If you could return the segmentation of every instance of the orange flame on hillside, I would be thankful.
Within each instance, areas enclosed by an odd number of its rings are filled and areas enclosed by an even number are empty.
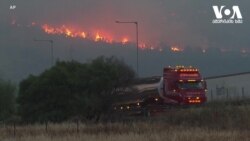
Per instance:
[[[178,46],[172,46],[171,49],[172,52],[183,52],[184,50],[184,49]]]
[[[116,43],[120,43],[123,45],[127,44],[127,43],[131,42],[129,37],[128,36],[112,38],[115,37],[105,31],[100,32],[97,30],[93,30],[95,31],[90,33],[85,31],[84,31],[71,27],[63,25],[61,26],[52,26],[48,24],[41,24],[34,21],[33,21],[29,24],[24,25],[19,23],[18,23],[15,18],[11,19],[10,23],[12,26],[21,27],[28,27],[39,26],[45,33],[55,35],[61,35],[67,37],[74,38],[78,38],[91,40],[97,42],[101,41],[102,42],[111,43],[115,42]],[[162,52],[166,49],[164,47],[164,49],[156,43],[151,43],[139,42],[138,47],[142,50],[153,50],[157,51]],[[169,48],[168,49],[172,52],[183,52],[185,49],[185,47],[174,44]],[[241,54],[246,55],[250,54],[250,50],[246,47],[238,50]],[[230,52],[234,51],[232,49],[224,48],[219,48],[222,53]],[[207,53],[209,49],[207,48],[201,48],[201,52],[203,53]]]
[[[85,32],[82,32],[81,35],[82,38],[86,38],[86,36]]]
[[[96,32],[95,41],[99,41],[103,40],[103,37],[100,36],[98,32],[97,34]]]
[[[128,41],[128,38],[123,38],[122,40],[122,44],[124,44],[128,43],[129,39]]]
[[[113,43],[113,42],[120,43],[124,45],[130,42],[129,37],[126,36],[120,39],[114,38],[114,36],[105,31],[104,33],[104,31],[94,30],[94,32],[88,33],[87,32],[63,25],[58,27],[51,26],[47,24],[45,24],[41,26],[44,32],[48,34],[62,35],[66,37],[77,38],[81,38],[91,40],[96,42],[100,42]],[[156,48],[151,45],[147,44],[143,42],[140,42],[138,46],[139,48],[145,50],[143,49],[155,50]]]
[[[96,42],[100,41],[108,43],[112,43],[114,39],[113,38],[112,36],[106,33],[102,33],[98,31],[94,33],[86,33],[85,31],[77,30],[74,28],[63,25],[59,27],[54,27],[47,24],[43,24],[45,25],[42,25],[42,28],[45,33],[50,34],[65,35],[63,36],[74,38],[81,38],[85,39],[86,38],[90,40],[92,40]],[[122,41],[115,41],[118,42],[124,42]]]
[[[68,26],[63,25],[59,27],[54,27],[47,25],[49,24],[44,24],[43,26],[42,24],[42,29],[48,34],[52,34],[65,35],[66,37],[70,37],[74,38],[75,37],[82,38],[86,38],[86,33],[82,31],[76,31],[75,29],[67,27]]]
[[[105,42],[108,43],[112,43],[113,41],[113,37],[108,34],[100,33],[101,32],[96,32],[95,34],[94,41],[98,42],[99,41]],[[117,42],[119,42],[118,40]],[[91,37],[90,38],[91,40]]]
[[[120,43],[123,45],[128,44],[130,41],[128,36],[123,37],[118,39],[116,36],[116,38],[107,32],[96,30],[92,30],[92,33],[88,32],[74,28],[74,27],[64,25],[60,26],[52,26],[48,24],[39,24],[35,22],[33,22],[32,21],[31,26],[36,26],[40,25],[40,26],[45,33],[53,35],[60,35],[71,38],[79,38],[84,39],[91,40],[95,42],[101,42],[110,43],[110,44],[114,42],[116,43]],[[153,44],[143,42],[139,42],[138,47],[143,50],[152,50],[150,51],[156,50],[162,52],[163,52],[163,49],[162,48],[158,48],[157,44],[151,45]],[[185,49],[178,47],[180,46],[173,46],[169,49],[174,52],[181,52]],[[15,23],[17,22],[13,20],[12,23],[14,25],[18,25]]]

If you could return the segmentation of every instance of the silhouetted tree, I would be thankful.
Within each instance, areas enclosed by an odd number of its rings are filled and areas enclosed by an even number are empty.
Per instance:
[[[106,113],[112,104],[114,99],[113,99],[116,94],[116,89],[120,88],[125,87],[134,79],[135,75],[134,71],[124,62],[114,57],[107,58],[103,57],[99,57],[91,62],[90,64],[89,71],[91,77],[90,80],[89,85],[89,89],[91,92],[91,96],[94,101],[91,107],[94,109],[92,109],[88,112],[92,112],[88,115],[95,116],[98,120],[99,116],[103,113]]]
[[[116,88],[124,86],[130,82],[135,77],[134,71],[122,61],[114,57],[107,58],[103,57],[100,57],[92,61],[84,64],[73,61],[71,62],[57,62],[55,66],[38,76],[30,76],[21,82],[18,99],[20,115],[24,121],[33,122],[47,122],[45,121],[59,122],[67,120],[74,117],[84,117],[88,119],[98,119],[100,115],[107,111],[112,103],[112,96],[114,93]]]
[[[15,85],[11,83],[0,79],[0,121],[6,120],[12,117],[15,111],[15,93],[16,89]]]

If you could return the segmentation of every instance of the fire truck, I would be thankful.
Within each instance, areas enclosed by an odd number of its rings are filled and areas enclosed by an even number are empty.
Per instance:
[[[137,112],[149,114],[155,111],[160,111],[166,107],[177,105],[185,106],[194,105],[200,105],[206,102],[206,94],[207,88],[206,83],[203,79],[198,69],[193,67],[178,66],[173,68],[171,67],[167,67],[163,69],[163,76],[156,76],[148,78],[143,78],[138,80],[131,86],[126,88],[119,92],[115,100],[116,101],[113,106],[113,110],[121,112]]]

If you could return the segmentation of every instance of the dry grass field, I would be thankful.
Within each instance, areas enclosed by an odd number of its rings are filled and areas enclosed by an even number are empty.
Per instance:
[[[51,124],[48,125],[47,132],[45,129],[45,125],[38,124],[34,125],[20,125],[16,126],[15,135],[14,137],[13,126],[9,125],[0,125],[0,141],[160,141],[164,140],[171,141],[236,141],[245,141],[250,140],[250,107],[247,105],[228,105],[218,104],[197,108],[177,109],[171,109],[163,115],[149,118],[137,118],[136,120],[124,119],[114,122],[88,123],[80,123],[78,132],[75,123]]]
[[[194,127],[172,126],[168,126],[164,124],[160,123],[152,123],[138,122],[136,123],[131,123],[130,125],[118,123],[108,124],[103,124],[89,125],[89,127],[85,125],[81,125],[81,131],[78,133],[75,131],[71,124],[56,125],[52,125],[47,134],[44,130],[43,126],[35,125],[37,126],[31,126],[19,127],[17,133],[15,137],[8,131],[2,129],[1,134],[0,140],[3,141],[86,141],[136,141],[160,141],[164,140],[173,141],[212,141],[216,140],[221,141],[236,141],[240,140],[242,141],[246,141],[250,139],[250,131],[246,130],[232,129],[213,129]]]

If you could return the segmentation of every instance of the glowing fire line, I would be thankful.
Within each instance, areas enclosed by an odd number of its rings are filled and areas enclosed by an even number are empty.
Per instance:
[[[109,35],[101,33],[102,32],[97,32],[93,34],[88,33],[84,31],[77,30],[73,28],[68,27],[64,25],[63,25],[59,27],[54,27],[47,24],[43,24],[45,25],[42,25],[42,28],[45,33],[50,34],[59,35],[63,35],[67,37],[76,38],[80,38],[87,39],[85,38],[92,40],[96,42],[100,41],[110,43],[114,42],[113,41],[113,37]],[[119,42],[122,42],[124,44],[129,42],[128,40],[125,42],[123,42],[124,38]]]
[[[113,36],[110,35],[106,33],[100,32],[97,29],[96,32],[90,33],[84,32],[86,31],[76,30],[75,28],[69,27],[65,25],[60,26],[56,27],[46,24],[41,25],[41,24],[38,23],[33,21],[29,24],[23,27],[25,27],[40,26],[45,33],[55,35],[61,35],[67,37],[74,38],[78,38],[91,40],[96,42],[100,42],[113,43],[113,42],[120,43],[124,45],[130,43],[132,43],[131,42],[127,36],[124,37],[119,40],[114,40]],[[139,48],[142,50],[153,50],[161,52],[163,52],[163,48],[156,45],[152,45],[144,43],[145,42],[140,42],[139,44]],[[185,48],[175,45],[174,45],[169,48],[171,52],[175,53],[182,52],[183,52]],[[241,48],[239,51],[241,54],[246,55],[250,54],[250,49],[246,48]],[[15,19],[11,19],[13,20],[9,23],[14,26],[21,27],[24,25],[17,23]],[[230,52],[233,50],[227,50],[222,48],[220,51],[223,53],[226,52]],[[204,49],[204,48],[200,51],[203,53],[207,53],[207,49]]]
[[[88,39],[97,42],[102,42],[111,43],[115,42],[120,43],[124,45],[130,43],[130,41],[128,37],[124,37],[119,40],[114,40],[113,36],[109,34],[97,31],[92,33],[88,33],[84,31],[78,30],[75,29],[64,25],[58,27],[54,27],[47,24],[43,24],[41,27],[45,33],[55,35],[62,35],[66,37],[77,38]],[[151,46],[147,46],[146,44],[142,42],[143,43],[139,43],[139,48],[142,49],[146,49],[155,50],[156,48]]]
[[[73,28],[68,27],[64,25],[63,25],[59,27],[54,27],[47,24],[43,24],[42,27],[43,31],[48,34],[63,35],[67,37],[75,38],[79,38],[88,39],[97,42],[101,41],[102,42],[110,43],[117,42],[123,44],[123,45],[128,43],[130,42],[128,37],[124,37],[120,40],[114,40],[114,38],[110,35],[106,33],[106,34],[103,33],[98,31],[91,34],[84,31],[80,31]],[[139,48],[143,50],[147,49],[150,50],[157,50],[161,52],[164,50],[162,48],[158,48],[154,46],[150,45],[145,44],[147,43],[142,42],[140,43],[139,44]],[[184,49],[177,46],[173,46],[170,48],[172,52],[182,52]]]

